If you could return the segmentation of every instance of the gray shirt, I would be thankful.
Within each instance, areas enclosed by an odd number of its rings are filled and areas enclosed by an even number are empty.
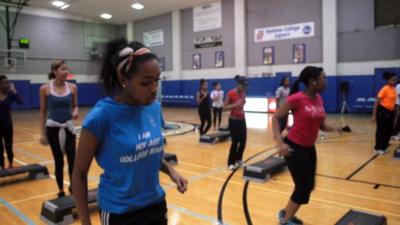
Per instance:
[[[290,88],[288,87],[285,88],[284,86],[280,86],[276,91],[275,96],[276,97],[278,101],[277,102],[277,108],[284,104],[284,101],[285,103],[287,97],[289,96],[290,92]]]

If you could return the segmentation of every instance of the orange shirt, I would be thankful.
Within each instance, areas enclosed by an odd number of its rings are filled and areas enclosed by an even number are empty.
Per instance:
[[[395,104],[397,99],[397,95],[396,90],[395,88],[389,85],[385,85],[379,92],[378,94],[378,98],[380,98],[380,105],[386,108],[391,111],[395,109]]]

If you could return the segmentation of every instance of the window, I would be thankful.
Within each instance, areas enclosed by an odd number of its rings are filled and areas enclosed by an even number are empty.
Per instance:
[[[396,25],[400,25],[400,1],[398,0],[375,0],[375,25],[376,27],[383,26]]]

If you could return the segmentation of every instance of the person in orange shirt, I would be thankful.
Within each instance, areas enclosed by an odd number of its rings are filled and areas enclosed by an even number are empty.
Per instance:
[[[395,104],[397,99],[397,95],[395,87],[397,80],[396,74],[391,72],[384,72],[383,77],[387,83],[379,92],[374,106],[372,120],[376,121],[377,127],[376,131],[376,135],[375,153],[381,154],[385,154],[388,146],[393,128],[394,119],[395,113]]]

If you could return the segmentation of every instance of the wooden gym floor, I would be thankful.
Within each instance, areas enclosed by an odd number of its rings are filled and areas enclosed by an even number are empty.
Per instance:
[[[343,118],[337,115],[328,115],[328,121],[335,124],[350,125],[353,130],[352,134],[326,134],[324,139],[317,143],[318,155],[317,184],[309,204],[300,209],[298,216],[308,224],[329,225],[334,223],[352,208],[385,215],[390,225],[400,224],[400,160],[393,160],[393,151],[400,143],[393,141],[390,147],[390,153],[383,156],[374,156],[373,152],[375,124],[366,116],[347,115]],[[168,144],[165,149],[168,152],[177,154],[179,163],[175,168],[190,180],[189,191],[183,195],[179,194],[167,176],[161,175],[161,182],[167,193],[170,225],[181,224],[187,225],[218,224],[218,203],[222,187],[231,173],[226,167],[226,163],[230,141],[213,145],[199,144],[199,133],[191,132],[186,134],[167,138]],[[15,124],[14,131],[15,166],[33,163],[40,163],[47,166],[52,175],[51,179],[35,180],[24,180],[25,176],[0,179],[0,223],[5,225],[30,224],[44,224],[40,219],[40,211],[43,201],[55,198],[57,193],[56,183],[54,179],[54,168],[50,148],[38,145],[39,131],[39,115],[37,111],[13,112]],[[220,211],[224,224],[241,225],[247,224],[244,211],[243,196],[247,201],[248,218],[254,225],[277,224],[277,212],[285,206],[293,188],[293,184],[288,170],[279,174],[266,183],[249,183],[246,190],[242,176],[243,170],[238,170],[227,183]],[[247,114],[248,140],[244,160],[266,149],[274,146],[271,133],[270,114]],[[198,123],[197,109],[164,108],[164,115],[167,121],[183,121],[191,123]],[[89,174],[89,188],[96,188],[101,170],[94,161]],[[96,207],[93,205],[92,224],[99,224],[99,218]],[[264,158],[273,153],[273,149],[248,162],[255,162]],[[83,108],[77,126],[89,109]],[[69,184],[69,179],[65,171],[64,183]],[[224,124],[227,119],[225,113]],[[77,219],[74,224],[79,224]]]

